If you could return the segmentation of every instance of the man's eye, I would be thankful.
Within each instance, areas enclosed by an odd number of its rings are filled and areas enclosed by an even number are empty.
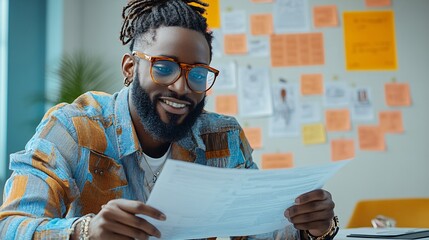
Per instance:
[[[170,67],[162,65],[155,65],[154,67],[153,65],[153,69],[157,74],[164,75],[170,75],[173,71],[174,70]]]

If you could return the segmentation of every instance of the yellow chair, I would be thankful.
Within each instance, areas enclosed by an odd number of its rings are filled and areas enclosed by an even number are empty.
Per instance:
[[[405,198],[401,199],[390,199],[368,200],[364,200],[357,203],[351,218],[346,228],[368,227],[372,227],[371,220],[375,218],[377,215],[381,215],[392,218],[396,221],[396,227],[406,227],[429,228],[429,198]]]

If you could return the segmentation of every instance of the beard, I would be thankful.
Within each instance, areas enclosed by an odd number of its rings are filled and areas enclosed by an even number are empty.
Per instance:
[[[205,97],[196,105],[193,104],[189,106],[190,111],[181,124],[177,123],[182,116],[166,112],[169,119],[169,123],[164,123],[161,119],[156,109],[156,104],[161,96],[160,94],[156,95],[152,101],[150,98],[148,93],[138,84],[140,83],[138,74],[134,77],[131,88],[131,98],[136,109],[141,122],[144,128],[154,139],[164,142],[174,142],[186,136],[189,132],[196,121],[203,111],[205,104]],[[193,101],[184,96],[180,97],[172,91],[169,95],[162,95],[165,97],[171,97],[192,103]]]

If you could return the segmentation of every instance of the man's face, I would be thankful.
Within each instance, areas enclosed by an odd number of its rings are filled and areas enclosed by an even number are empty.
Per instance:
[[[195,93],[187,86],[184,74],[174,83],[168,86],[162,86],[157,84],[152,81],[150,73],[151,62],[136,57],[136,63],[131,91],[131,101],[146,131],[150,133],[155,138],[162,141],[173,141],[181,138],[185,136],[203,110],[205,102],[205,93]],[[190,64],[194,64],[198,63],[209,64],[209,46],[203,34],[192,30],[178,27],[162,27],[156,30],[154,39],[150,40],[150,44],[144,43],[137,44],[135,50],[139,51],[151,56],[164,56],[173,58],[180,62]]]

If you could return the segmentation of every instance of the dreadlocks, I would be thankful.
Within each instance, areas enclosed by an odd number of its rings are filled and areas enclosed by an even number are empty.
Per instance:
[[[212,48],[211,43],[213,38],[211,33],[207,31],[207,25],[206,18],[202,16],[206,10],[203,8],[208,6],[208,4],[199,0],[132,0],[123,8],[122,17],[124,20],[121,30],[120,39],[124,45],[130,43],[130,50],[133,50],[136,39],[145,34],[162,26],[174,26],[181,27],[201,32],[205,37],[208,43],[210,50],[210,59],[212,55]]]

